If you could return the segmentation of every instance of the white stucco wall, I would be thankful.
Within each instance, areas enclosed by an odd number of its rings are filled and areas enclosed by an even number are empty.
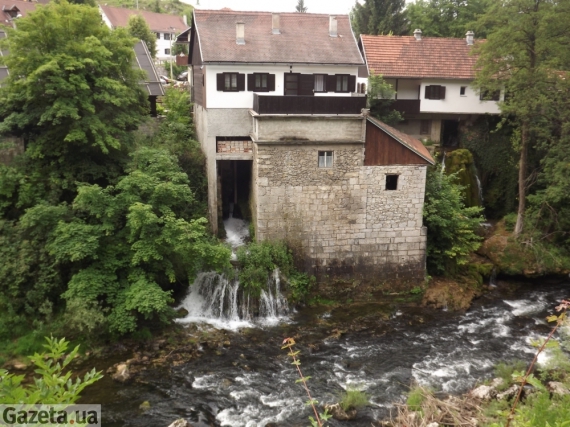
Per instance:
[[[206,100],[207,108],[252,108],[253,104],[253,92],[248,91],[230,92],[218,91],[216,76],[218,73],[233,72],[245,74],[251,74],[257,72],[275,74],[275,91],[271,92],[260,92],[261,95],[271,95],[280,96],[284,95],[284,74],[289,72],[305,74],[348,74],[357,76],[358,72],[358,66],[351,67],[343,66],[336,67],[334,66],[327,66],[293,65],[291,69],[288,65],[265,65],[261,64],[257,65],[207,65],[203,67],[206,73]],[[351,93],[342,93],[329,92],[325,93],[316,93],[315,96],[351,96]],[[246,90],[247,88],[247,76],[246,78]]]
[[[468,114],[499,114],[500,110],[497,101],[481,101],[479,98],[479,93],[471,86],[469,81],[461,80],[422,80],[420,92],[420,97],[421,101],[420,108],[420,113],[450,113],[459,114],[463,113]],[[446,95],[444,100],[433,100],[425,99],[425,87],[429,85],[440,85],[446,87]],[[465,97],[460,95],[460,87],[465,85],[466,89]],[[505,95],[501,93],[501,101]]]
[[[166,33],[160,33],[156,32],[160,35],[160,38],[157,37],[156,44],[157,53],[156,56],[159,59],[165,60],[169,60],[174,56],[165,54],[165,49],[171,49],[171,42],[173,47],[174,45],[174,40],[165,40],[164,38],[164,34]],[[175,38],[175,35],[171,34],[171,38]]]

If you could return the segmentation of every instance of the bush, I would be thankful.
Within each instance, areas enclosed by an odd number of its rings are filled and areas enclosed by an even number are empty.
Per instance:
[[[421,406],[425,399],[425,390],[420,387],[415,387],[410,390],[408,395],[406,403],[409,409],[413,411],[421,411]]]
[[[354,389],[349,388],[341,394],[340,405],[345,412],[351,409],[358,409],[365,406],[369,403],[369,399],[365,392]]]
[[[505,215],[504,219],[505,229],[510,232],[514,231],[514,229],[517,219],[517,214],[515,213],[510,213],[506,215]]]
[[[527,363],[518,359],[517,361],[507,362],[503,362],[499,363],[495,366],[494,373],[495,377],[503,379],[503,382],[497,388],[498,391],[503,391],[510,387],[513,381],[512,377],[514,372],[525,371],[527,367]]]

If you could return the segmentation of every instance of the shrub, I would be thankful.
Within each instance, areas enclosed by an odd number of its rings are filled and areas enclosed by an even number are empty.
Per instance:
[[[413,411],[421,411],[421,406],[425,399],[425,390],[420,387],[415,387],[410,390],[408,395],[406,403],[409,409]]]
[[[354,389],[349,388],[341,394],[340,404],[341,408],[345,411],[352,409],[358,409],[365,406],[369,403],[369,399],[365,392]]]
[[[515,213],[510,213],[506,215],[505,214],[504,219],[505,229],[510,232],[514,231],[514,229],[516,222],[517,218],[517,214]]]

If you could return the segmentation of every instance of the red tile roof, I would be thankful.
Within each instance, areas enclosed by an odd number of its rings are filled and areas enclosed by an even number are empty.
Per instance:
[[[38,4],[47,4],[49,0],[30,1],[16,0],[0,0],[0,10],[1,8],[0,22],[6,24],[12,25],[14,18],[10,15],[9,11],[14,11],[15,14],[18,10],[21,16],[26,16],[30,12],[34,10]]]
[[[474,47],[466,44],[466,39],[425,37],[418,41],[412,36],[380,36],[360,35],[370,73],[381,74],[386,77],[419,78],[470,79],[475,78],[475,65],[477,57],[469,53]]]
[[[153,32],[163,32],[179,34],[187,29],[188,25],[184,24],[183,18],[181,16],[157,13],[141,10],[122,8],[100,5],[101,10],[104,12],[114,28],[119,27],[126,27],[130,16],[137,14],[141,15],[145,20]]]
[[[304,13],[279,13],[280,21],[280,34],[272,34],[272,12],[240,12],[229,10],[202,10],[194,9],[194,20],[201,47],[203,62],[279,63],[338,64],[360,65],[364,63],[351,29],[348,15],[336,15],[339,37],[329,37],[329,15]],[[236,25],[239,21],[245,24],[245,44],[241,45],[236,44]]]
[[[385,132],[403,145],[433,165],[435,161],[431,155],[428,150],[421,141],[392,127],[377,119],[373,117],[369,116],[367,120]]]

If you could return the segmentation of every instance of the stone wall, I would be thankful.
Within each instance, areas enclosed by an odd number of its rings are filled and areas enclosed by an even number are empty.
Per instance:
[[[329,143],[296,145],[273,143],[256,143],[254,169],[256,215],[255,219],[257,240],[284,239],[307,260],[306,268],[319,276],[371,279],[375,280],[422,279],[425,273],[426,230],[421,226],[426,174],[426,166],[362,166],[363,143],[333,144]],[[334,151],[333,168],[318,168],[318,151]],[[385,190],[386,174],[399,174],[397,190]]]
[[[357,115],[347,116],[329,116],[321,115],[319,116],[291,117],[285,116],[256,116],[256,123],[254,131],[255,139],[264,141],[277,140],[293,140],[297,139],[301,140],[322,141],[330,140],[341,141],[356,141],[362,139],[362,130],[363,120],[362,116]]]

